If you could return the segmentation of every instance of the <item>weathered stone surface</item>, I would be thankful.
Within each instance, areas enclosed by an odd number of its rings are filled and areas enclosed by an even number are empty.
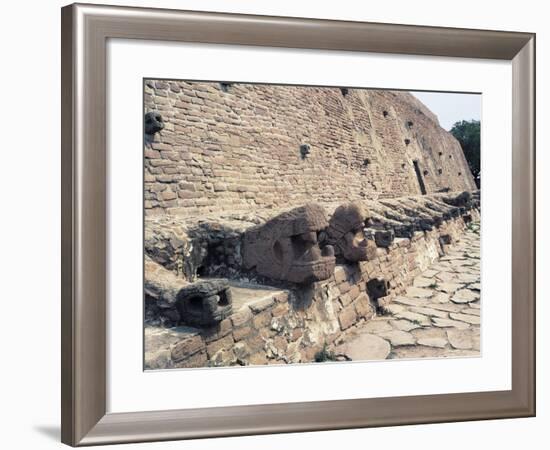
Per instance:
[[[430,324],[430,320],[427,316],[409,311],[402,311],[394,316],[401,319],[405,319],[417,324],[424,326],[429,326]]]
[[[255,313],[261,312],[262,311],[268,308],[273,305],[275,301],[273,297],[267,297],[260,300],[252,302],[248,304],[249,308]]]
[[[437,292],[434,296],[430,298],[430,302],[435,303],[448,303],[450,300],[450,295],[446,293],[442,292]]]
[[[459,313],[450,313],[450,317],[453,319],[465,322],[467,323],[479,325],[481,321],[479,316],[472,315]]]
[[[253,314],[248,306],[244,306],[236,312],[232,314],[230,318],[234,327],[239,327],[243,325],[252,319]]]
[[[451,294],[455,292],[455,291],[464,286],[461,284],[446,282],[442,282],[444,283],[438,283],[435,287],[436,290],[446,293]]]
[[[424,288],[414,287],[414,286],[412,287],[407,288],[406,293],[407,296],[417,298],[426,298],[430,297],[434,294],[433,290]]]
[[[233,327],[232,322],[228,317],[220,322],[214,325],[202,328],[201,330],[201,334],[204,339],[207,343],[225,336],[233,331]]]
[[[457,328],[460,329],[467,329],[469,325],[465,323],[460,321],[453,320],[441,318],[432,318],[433,322],[436,327],[444,328],[451,327]]]
[[[388,332],[380,333],[379,336],[389,341],[393,347],[403,346],[408,345],[415,345],[416,341],[413,335],[407,332],[400,330],[395,330]]]
[[[227,335],[227,336],[218,340],[212,342],[208,344],[206,349],[209,358],[212,358],[214,354],[215,354],[221,350],[229,350],[233,345],[234,341],[232,335]]]
[[[446,318],[449,316],[446,312],[431,308],[425,307],[411,307],[409,310],[413,312],[429,316],[431,317]]]
[[[448,343],[446,339],[442,338],[422,338],[417,341],[418,344],[424,346],[431,347],[444,348]]]
[[[174,362],[174,368],[186,368],[205,367],[208,362],[208,358],[206,352],[202,351],[197,353],[196,353],[189,357],[178,362]]]
[[[376,299],[387,296],[389,289],[389,285],[387,281],[381,278],[375,278],[367,281],[367,290],[371,299]]]
[[[465,308],[460,311],[464,314],[479,316],[480,316],[481,312],[480,309],[473,308],[471,307],[467,307],[469,308]]]
[[[473,341],[470,335],[462,331],[454,329],[448,329],[447,334],[448,340],[452,347],[456,349],[471,349],[473,346]]]
[[[428,269],[423,272],[422,276],[426,279],[434,278],[438,273],[436,270]]]
[[[413,298],[409,297],[397,296],[393,301],[400,304],[411,306],[424,306],[428,304],[428,301],[424,298]]]
[[[334,276],[336,283],[341,283],[347,280],[347,274],[346,270],[343,266],[339,265],[338,264],[335,268],[334,272]]]
[[[178,310],[182,321],[191,325],[204,326],[213,325],[228,317],[232,312],[232,296],[228,281],[223,279],[210,279],[191,284],[180,289],[177,295],[176,306]]]
[[[194,335],[183,339],[175,344],[171,349],[171,356],[173,361],[177,362],[186,358],[200,351],[204,351],[206,347],[204,342],[202,338],[198,335]]]
[[[244,327],[235,328],[233,331],[233,337],[235,341],[239,341],[246,338],[252,334],[254,330],[251,326],[242,326]]]
[[[260,329],[265,327],[269,324],[270,324],[272,316],[271,317],[271,312],[268,310],[266,310],[253,316],[252,322],[255,329]]]
[[[145,114],[144,123],[144,128],[145,134],[149,135],[153,135],[158,132],[164,129],[164,121],[160,113],[156,111],[150,111]]]
[[[338,319],[340,323],[340,327],[343,331],[353,325],[356,321],[357,317],[355,309],[352,304],[342,310],[339,315]]]
[[[179,182],[192,183],[200,197],[190,200],[178,197],[174,204],[161,200],[151,190],[153,182],[146,182],[145,192],[154,194],[149,210],[158,214],[180,208],[185,215],[194,214],[204,215],[213,212],[299,206],[311,200],[324,204],[345,202],[384,195],[394,197],[420,194],[418,180],[410,162],[413,154],[421,168],[438,167],[445,176],[424,176],[424,183],[428,194],[448,187],[452,191],[476,189],[458,141],[438,125],[437,117],[408,92],[352,89],[344,99],[340,89],[235,83],[226,92],[219,83],[173,81],[169,87],[146,87],[145,110],[162,114],[165,126],[155,137],[154,142],[146,141],[146,148],[160,145],[159,151],[177,154],[175,161],[146,156],[145,169],[147,175],[157,177],[156,168],[174,169],[174,180],[166,183],[174,193],[179,192]],[[454,207],[438,201],[436,206],[449,213]],[[412,118],[415,126],[411,131],[402,125]],[[300,147],[306,145],[310,152],[303,159]],[[159,161],[166,161],[169,165],[159,166]],[[423,138],[412,138],[413,131]],[[434,149],[443,149],[440,157]]]
[[[175,305],[177,295],[180,289],[184,287],[188,284],[185,279],[179,277],[173,272],[168,270],[150,258],[149,256],[145,255],[145,269],[144,288],[146,295],[168,306]]]
[[[375,315],[376,312],[374,308],[370,303],[370,301],[368,297],[365,293],[361,293],[357,298],[354,303],[355,308],[358,316],[367,320],[372,319]]]
[[[429,287],[434,287],[434,282],[432,279],[423,277],[424,276],[421,276],[414,279],[413,286],[422,288]]]
[[[444,271],[440,271],[442,272],[438,272],[435,278],[441,282],[451,282],[456,280],[456,273],[452,272]]]
[[[420,328],[422,327],[418,323],[414,323],[408,320],[402,319],[400,320],[394,320],[391,322],[395,329],[408,332],[409,331]]]
[[[375,319],[366,323],[361,329],[367,333],[378,334],[386,332],[392,331],[392,327],[388,320],[384,319]]]
[[[427,303],[426,306],[430,308],[448,312],[460,312],[464,307],[465,306],[461,304],[447,303]],[[429,300],[431,301],[435,300],[433,298]]]
[[[393,230],[384,230],[382,231],[376,231],[374,236],[375,238],[375,242],[378,247],[386,248],[390,247],[394,240],[395,236]]]
[[[359,203],[346,203],[337,207],[330,219],[328,228],[326,230],[326,243],[334,247],[336,257],[344,259],[350,262],[367,261],[365,260],[374,259],[376,252],[376,245],[365,238],[363,231],[365,223],[369,216],[365,207]]]
[[[462,289],[457,291],[456,291],[454,295],[451,297],[451,301],[455,303],[467,303],[479,300],[480,296],[477,292],[467,289]]]
[[[337,349],[337,353],[345,354],[349,358],[354,361],[375,360],[386,359],[388,356],[391,350],[390,344],[385,340],[373,334],[364,333]]]
[[[393,303],[389,303],[385,308],[385,309],[389,314],[396,315],[401,313],[407,311],[407,308],[402,305]]]
[[[313,282],[327,279],[332,275],[335,265],[334,250],[332,246],[325,246],[321,251],[317,239],[317,233],[325,228],[328,224],[324,210],[319,204],[307,204],[301,207],[283,213],[271,219],[264,224],[247,230],[244,235],[243,244],[243,259],[244,267],[249,270],[254,269],[261,275],[269,278],[301,284],[309,284]]]
[[[442,196],[442,200],[446,203],[453,206],[458,207],[465,207],[469,206],[472,200],[472,196],[470,192],[465,191],[455,196]]]

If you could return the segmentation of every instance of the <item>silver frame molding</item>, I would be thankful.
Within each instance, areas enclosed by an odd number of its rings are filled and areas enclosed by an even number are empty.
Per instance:
[[[62,8],[62,368],[62,442],[74,446],[290,432],[535,416],[535,34],[523,33],[306,19],[76,4]],[[503,391],[314,402],[121,413],[106,413],[106,80],[106,42],[108,38],[118,38],[360,51],[510,60],[513,67],[512,308],[512,390]]]

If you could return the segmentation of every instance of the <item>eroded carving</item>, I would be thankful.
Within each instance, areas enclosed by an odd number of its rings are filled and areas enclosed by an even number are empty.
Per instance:
[[[376,253],[376,246],[372,240],[367,239],[364,233],[365,222],[369,217],[368,210],[361,205],[356,203],[347,203],[338,207],[334,212],[330,220],[329,225],[326,231],[326,242],[334,247],[335,255],[351,262],[365,261],[374,258]]]
[[[164,129],[164,121],[160,113],[152,111],[145,114],[144,122],[145,128],[145,133],[149,135],[153,135],[158,132]]]
[[[465,191],[453,197],[449,196],[450,197],[444,197],[443,200],[446,203],[452,206],[459,207],[471,207],[472,197],[471,192]]]
[[[306,284],[327,279],[333,274],[335,264],[334,249],[330,244],[321,249],[318,242],[317,234],[328,225],[324,209],[318,204],[307,204],[281,214],[268,221],[263,225],[251,228],[245,232],[243,240],[243,265],[248,270],[254,269],[261,275],[269,278],[301,284]]]
[[[379,230],[381,231],[376,231],[374,235],[376,246],[386,248],[390,247],[394,240],[395,236],[395,234],[393,230]]]
[[[389,291],[389,284],[386,280],[379,278],[375,278],[367,281],[367,291],[371,300],[376,300],[379,298],[387,296]]]
[[[201,326],[211,326],[218,323],[227,317],[232,313],[232,296],[228,281],[225,279],[208,279],[210,280],[199,281],[180,289],[177,295],[176,304],[182,322],[190,325]]]

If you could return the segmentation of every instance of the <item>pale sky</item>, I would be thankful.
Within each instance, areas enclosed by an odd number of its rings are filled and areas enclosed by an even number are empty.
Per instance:
[[[412,91],[410,92],[429,108],[433,113],[437,115],[441,126],[448,131],[453,127],[454,123],[463,120],[481,120],[481,94],[475,94],[450,93],[430,92],[424,92]]]

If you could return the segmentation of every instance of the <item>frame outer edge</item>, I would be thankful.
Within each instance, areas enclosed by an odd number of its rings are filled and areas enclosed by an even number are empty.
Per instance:
[[[534,36],[526,33],[465,30],[459,56],[478,57],[488,54],[497,59],[514,59],[513,175],[522,179],[514,184],[513,208],[521,207],[513,217],[513,391],[435,396],[440,398],[426,409],[431,397],[346,400],[280,405],[106,414],[106,38],[166,39],[192,42],[224,42],[226,36],[233,43],[292,46],[292,39],[282,36],[292,22],[292,36],[299,38],[301,29],[309,38],[299,44],[303,48],[333,48],[347,43],[356,50],[367,51],[382,44],[375,40],[362,43],[358,36],[373,35],[382,37],[393,29],[411,34],[437,30],[459,36],[458,30],[350,22],[356,34],[348,40],[342,38],[343,22],[73,4],[62,9],[62,441],[71,446],[528,416],[534,414]],[[420,33],[416,42],[424,43],[422,49],[440,56],[456,56],[457,44],[431,46],[430,39]],[[311,28],[321,34],[326,29],[340,39],[336,44],[312,41]],[[266,20],[270,25],[268,36],[252,38]],[[392,53],[411,53],[411,42],[402,42]],[[530,222],[524,231],[518,230],[518,221],[526,217]],[[483,45],[484,51],[466,43],[473,39]],[[329,411],[341,411],[335,425]],[[210,29],[204,28],[210,17],[216,20]],[[236,36],[230,34],[241,26],[246,28]],[[155,18],[151,24],[145,19],[152,13]],[[395,415],[395,407],[406,409]],[[421,409],[417,400],[425,398]]]
[[[74,65],[73,50],[73,6],[66,6],[61,9],[61,143],[61,303],[61,439],[64,444],[74,445],[74,386],[73,371],[74,367],[73,348],[74,335],[73,330],[74,319],[73,314],[73,275],[72,271],[73,259],[73,125],[73,108],[74,84],[73,69]]]
[[[535,160],[536,146],[535,139],[536,113],[535,96],[535,58],[535,34],[529,40],[512,61],[513,84],[512,159],[512,329],[512,388],[518,399],[518,406],[527,416],[534,416],[536,412],[536,290],[536,251]]]

